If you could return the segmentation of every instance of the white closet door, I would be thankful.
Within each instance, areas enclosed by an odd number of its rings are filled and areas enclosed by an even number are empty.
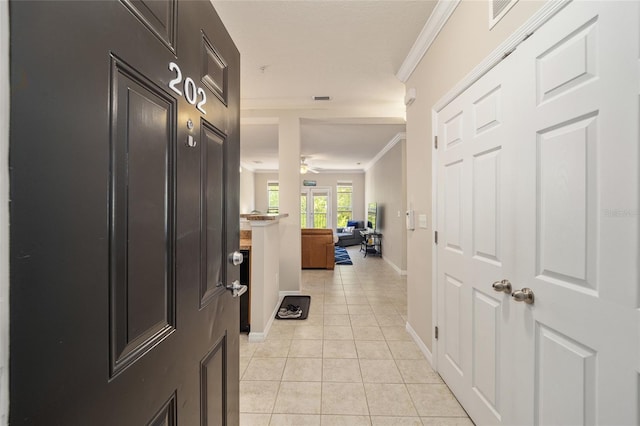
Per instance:
[[[518,399],[517,424],[556,425],[639,425],[637,321],[638,295],[638,88],[638,1],[579,2],[575,1],[519,47],[516,73],[525,89],[519,108],[517,147],[517,196],[516,200],[517,254],[515,286],[531,288],[535,296],[534,304],[514,303],[512,314],[517,320],[514,354],[521,366],[512,383]]]
[[[505,414],[513,405],[508,373],[512,368],[509,323],[513,308],[509,292],[497,292],[492,287],[493,282],[512,279],[514,266],[513,211],[513,140],[507,136],[514,121],[513,106],[516,88],[511,77],[513,65],[505,61],[445,107],[437,116],[439,145],[437,164],[439,241],[438,246],[438,323],[440,338],[438,346],[438,371],[477,424],[501,424]]]
[[[518,49],[437,114],[437,129],[440,145],[437,156],[437,227],[440,236],[437,251],[438,371],[477,424],[534,425],[639,425],[639,273],[639,103],[640,5],[635,1],[574,1],[525,41]],[[490,283],[508,278],[516,291],[528,288],[534,293],[533,303],[518,302],[510,295],[494,292]]]

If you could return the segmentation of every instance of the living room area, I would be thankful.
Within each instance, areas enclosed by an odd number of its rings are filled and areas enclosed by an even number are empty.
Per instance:
[[[291,222],[298,218],[298,228],[331,229],[334,242],[339,247],[359,247],[366,238],[361,234],[374,232],[384,237],[384,253],[380,256],[400,275],[406,274],[406,238],[407,234],[405,216],[406,205],[405,158],[405,142],[403,133],[398,133],[376,155],[364,170],[351,170],[338,172],[322,171],[312,174],[299,174],[299,184],[296,191],[300,201],[297,211],[283,211],[279,202],[283,194],[278,171],[258,169],[253,169],[248,162],[242,162],[240,200],[240,214],[258,213],[265,214],[287,213]],[[373,204],[375,208],[373,221],[369,209]],[[280,255],[285,258],[289,255],[286,251]],[[246,229],[247,225],[240,225]]]

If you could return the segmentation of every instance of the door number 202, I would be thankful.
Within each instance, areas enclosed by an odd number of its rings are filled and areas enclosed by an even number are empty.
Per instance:
[[[205,114],[204,106],[206,103],[206,93],[201,87],[197,87],[194,81],[189,77],[183,80],[182,72],[179,66],[173,62],[169,62],[169,70],[176,72],[176,77],[169,82],[169,88],[180,96],[183,96],[183,91],[178,87],[183,82],[184,97],[190,104],[195,105],[198,110]]]

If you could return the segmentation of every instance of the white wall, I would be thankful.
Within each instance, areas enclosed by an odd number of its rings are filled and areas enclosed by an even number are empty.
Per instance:
[[[251,341],[262,341],[266,336],[272,321],[274,312],[278,305],[279,297],[279,256],[280,239],[279,225],[277,221],[251,221],[252,239],[251,262],[251,331],[249,337]]]
[[[251,213],[255,208],[255,173],[243,167],[240,176],[240,213],[242,214]]]
[[[543,5],[545,1],[519,1],[495,27],[488,29],[489,2],[471,1],[466,0],[461,2],[405,85],[418,91],[416,100],[407,110],[407,203],[413,206],[416,214],[425,214],[429,217],[428,229],[417,229],[407,235],[408,307],[408,322],[428,349],[432,350],[432,246],[433,242],[432,199],[432,158],[431,154],[432,140],[431,117],[433,105]]]
[[[9,393],[8,375],[9,371],[9,174],[8,161],[9,139],[9,46],[9,18],[8,1],[0,0],[0,425],[8,425]]]
[[[365,174],[361,172],[356,172],[352,173],[320,173],[316,174],[308,173],[304,175],[300,175],[300,189],[303,185],[303,180],[307,179],[316,181],[318,187],[332,187],[332,223],[334,228],[336,227],[337,215],[337,207],[336,186],[338,182],[352,182],[353,186],[353,214],[354,220],[366,220],[365,197]],[[278,181],[279,177],[278,173],[255,172],[255,208],[262,212],[266,212],[268,207],[267,186],[267,181]],[[295,212],[285,212],[291,214]]]
[[[389,262],[400,273],[406,273],[407,266],[406,261],[407,248],[406,243],[407,233],[405,223],[406,199],[405,140],[400,140],[388,151],[367,171],[365,180],[366,190],[366,203],[376,202],[378,206],[377,231],[383,234],[382,245],[383,258]]]

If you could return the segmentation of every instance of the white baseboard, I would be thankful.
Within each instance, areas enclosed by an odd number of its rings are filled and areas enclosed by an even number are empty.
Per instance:
[[[265,330],[262,332],[256,332],[250,331],[248,337],[248,341],[253,343],[256,342],[261,342],[265,341],[277,313],[280,305],[285,295],[296,295],[300,294],[300,291],[280,291],[278,300],[271,315],[269,320],[265,326]]]
[[[288,295],[300,295],[302,291],[298,290],[296,291],[280,291],[279,294],[279,298],[278,307],[281,303],[283,298]]]
[[[430,365],[433,366],[433,359],[432,354],[424,343],[412,327],[408,321],[406,324],[406,331],[410,334],[414,341],[418,346],[427,359]]]
[[[387,258],[388,257],[382,256],[383,260],[385,260],[398,274],[407,276],[407,271],[401,269]]]
[[[266,333],[262,332],[259,333],[250,331],[248,335],[248,341],[252,343],[259,343],[265,341],[266,337]]]

